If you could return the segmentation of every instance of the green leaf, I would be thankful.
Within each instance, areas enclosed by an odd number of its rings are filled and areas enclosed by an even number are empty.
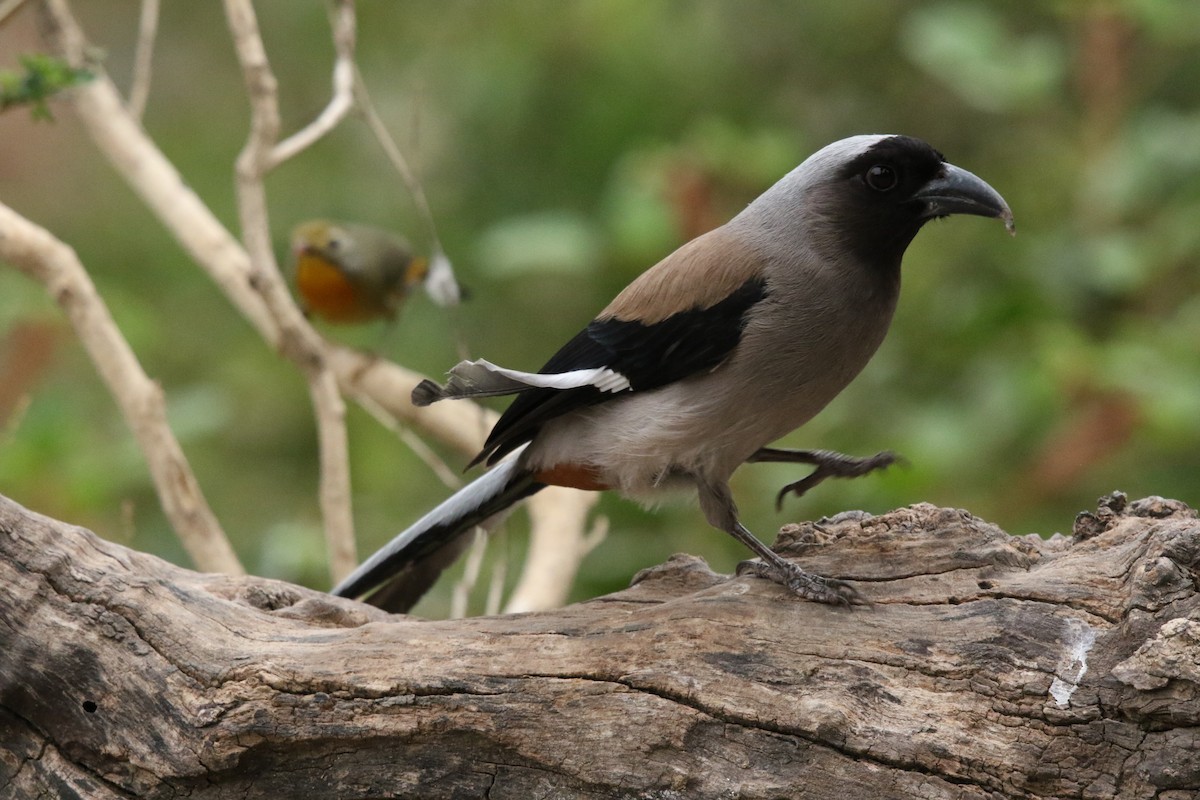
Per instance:
[[[63,90],[92,80],[95,76],[89,69],[72,67],[60,59],[44,54],[22,55],[19,60],[24,71],[0,70],[0,112],[16,106],[27,105],[31,107],[31,114],[34,120],[53,120],[47,101],[55,94]]]

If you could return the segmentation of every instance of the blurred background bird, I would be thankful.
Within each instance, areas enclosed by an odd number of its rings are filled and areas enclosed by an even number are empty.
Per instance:
[[[412,288],[424,281],[429,271],[428,262],[415,254],[406,238],[389,231],[361,224],[315,219],[298,224],[292,233],[291,250],[294,261],[294,281],[304,312],[334,324],[355,324],[380,318],[393,320]]]

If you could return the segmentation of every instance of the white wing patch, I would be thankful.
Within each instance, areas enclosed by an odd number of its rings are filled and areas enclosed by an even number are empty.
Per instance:
[[[630,382],[624,375],[606,367],[576,370],[553,374],[529,373],[500,367],[485,360],[481,359],[474,361],[462,361],[449,371],[449,378],[445,386],[439,387],[436,399],[513,394],[531,388],[568,389],[592,386],[603,392],[614,393],[630,389]]]

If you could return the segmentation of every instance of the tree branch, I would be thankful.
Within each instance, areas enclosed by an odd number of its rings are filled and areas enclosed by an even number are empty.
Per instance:
[[[185,249],[194,261],[204,269],[239,311],[273,348],[280,349],[281,331],[260,296],[250,285],[250,259],[245,250],[187,184],[176,169],[128,112],[115,85],[101,69],[87,62],[87,43],[65,0],[45,0],[48,22],[47,33],[53,45],[73,67],[89,66],[94,75],[93,79],[71,90],[69,97],[88,133],[109,162]]]
[[[25,4],[26,0],[3,0],[0,4],[0,25],[7,21],[9,17],[15,13],[21,6]]]
[[[351,503],[348,438],[345,427],[345,409],[335,378],[326,365],[323,341],[302,316],[285,284],[272,250],[264,179],[272,164],[272,154],[280,129],[276,79],[271,70],[250,0],[225,0],[227,18],[251,104],[251,124],[247,142],[237,160],[237,194],[243,239],[252,264],[251,285],[259,291],[271,315],[279,322],[283,335],[283,353],[298,365],[308,384],[318,430],[319,494],[331,571],[335,582],[348,575],[357,564]]]
[[[129,114],[140,123],[143,117],[151,86],[153,53],[157,32],[160,8],[160,0],[142,0],[139,21],[139,29],[134,61],[134,66],[128,102]]]
[[[0,750],[0,790],[15,796],[59,795],[63,786],[84,797],[410,798],[559,797],[813,798],[864,797],[958,800],[1152,797],[1183,800],[1200,789],[1194,730],[1200,723],[1200,675],[1194,654],[1200,634],[1200,520],[1183,504],[1154,498],[1127,505],[1114,496],[1080,525],[1077,539],[1014,538],[962,511],[920,505],[876,517],[855,513],[784,529],[780,550],[822,574],[856,581],[875,605],[852,610],[799,601],[769,581],[716,575],[697,559],[681,556],[639,575],[628,590],[556,612],[442,622],[416,620],[274,581],[191,573],[0,501]]]
[[[73,250],[40,227],[20,216],[6,205],[0,204],[0,260],[10,263],[41,284],[64,311],[110,393],[114,397],[145,458],[166,515],[194,563],[202,570],[241,575],[244,570],[209,505],[168,423],[162,388],[146,375]]]
[[[264,167],[268,171],[299,154],[337,127],[352,109],[354,104],[356,21],[354,0],[336,0],[331,15],[335,60],[332,78],[333,91],[330,101],[318,116],[308,125],[274,146],[266,160]]]
[[[596,493],[549,487],[528,501],[528,510],[531,521],[530,537],[521,577],[504,607],[505,613],[519,613],[557,608],[565,604],[581,563],[586,555],[602,540],[607,529],[607,521],[601,517],[591,535],[587,534],[589,516],[598,499]]]
[[[48,34],[54,46],[72,66],[89,66],[96,78],[72,90],[69,95],[83,125],[111,164],[272,348],[294,361],[309,380],[310,394],[317,414],[322,465],[344,448],[341,399],[323,371],[326,367],[345,396],[368,398],[398,421],[414,425],[470,457],[477,451],[496,416],[470,403],[441,404],[423,409],[414,408],[407,398],[422,377],[390,362],[323,340],[301,316],[278,273],[266,232],[266,204],[260,180],[239,199],[246,239],[245,247],[222,225],[130,114],[116,87],[100,67],[86,63],[87,43],[65,0],[46,0]],[[273,93],[274,80],[258,37],[252,8],[238,0],[229,0],[230,24],[250,33],[239,49],[240,58],[250,64],[247,78],[252,96],[267,93],[258,117],[253,149],[248,142],[239,165],[239,181],[253,182],[251,171],[275,163],[265,142],[278,133],[278,114]],[[587,515],[596,497],[573,490],[553,488],[540,492],[528,504],[540,558],[552,558],[554,553],[581,554]],[[349,479],[337,473],[348,461],[324,468],[322,475],[322,508],[327,520],[341,517],[343,530],[349,530]],[[539,591],[521,589],[523,608],[551,607],[562,604],[579,562],[559,558],[557,574]],[[340,64],[354,43],[346,28],[352,12],[339,2],[335,16]],[[339,574],[352,562],[350,547],[332,548],[338,550]],[[578,521],[575,528],[559,527],[566,518]],[[560,515],[555,509],[560,503],[571,509]],[[348,541],[335,535],[333,541]]]

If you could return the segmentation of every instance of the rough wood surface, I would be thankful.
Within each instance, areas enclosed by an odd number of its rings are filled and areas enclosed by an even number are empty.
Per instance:
[[[0,797],[159,798],[839,798],[1193,798],[1200,787],[1200,606],[1197,599],[1200,520],[1183,504],[1152,498],[1127,505],[1116,495],[1077,522],[1075,539],[1014,538],[962,511],[920,505],[876,517],[855,514],[785,529],[782,549],[816,571],[854,580],[876,605],[848,611],[795,600],[767,581],[716,575],[698,560],[681,556],[644,573],[627,591],[548,613],[438,623],[387,614],[278,581],[195,574],[0,500]]]

